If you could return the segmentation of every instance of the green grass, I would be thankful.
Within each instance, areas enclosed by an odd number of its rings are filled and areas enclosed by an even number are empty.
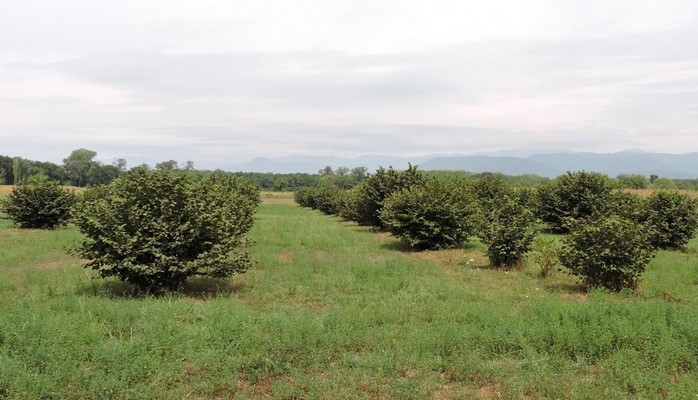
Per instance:
[[[98,279],[64,250],[81,238],[72,227],[48,232],[16,229],[0,218],[0,399],[109,399],[196,398],[423,399],[476,398],[487,399],[693,398],[698,391],[698,293],[698,242],[693,241],[685,253],[661,252],[649,266],[639,290],[630,294],[584,293],[573,278],[561,273],[541,279],[534,264],[521,271],[504,272],[489,268],[482,245],[476,243],[461,250],[416,253],[407,251],[392,237],[277,200],[262,205],[253,231],[256,264],[251,270],[228,281],[191,280],[183,292],[159,297],[145,296],[119,281]]]

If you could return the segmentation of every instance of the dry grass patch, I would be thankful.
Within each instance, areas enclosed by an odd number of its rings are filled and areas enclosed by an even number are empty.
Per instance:
[[[648,197],[657,192],[664,192],[662,191],[671,192],[677,192],[681,194],[686,195],[690,197],[698,197],[698,191],[694,190],[676,189],[621,189],[625,192],[637,195],[641,197]]]
[[[14,186],[12,185],[0,185],[0,196],[9,194]]]
[[[296,204],[295,203],[294,196],[293,192],[262,192],[261,194],[262,204],[292,205]]]
[[[282,251],[277,254],[277,257],[278,261],[285,263],[289,263],[293,261],[294,257],[295,259],[294,253],[287,251]]]

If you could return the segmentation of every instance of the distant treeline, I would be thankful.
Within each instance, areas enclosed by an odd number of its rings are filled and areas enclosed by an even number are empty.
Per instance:
[[[62,164],[29,160],[19,157],[0,156],[0,184],[17,184],[45,178],[67,185],[83,187],[107,184],[129,170],[124,159],[119,159],[111,164],[105,164],[95,160],[97,153],[86,149],[77,149],[64,159]],[[356,186],[372,172],[363,167],[351,168],[326,166],[315,174],[297,173],[227,172],[219,169],[213,172],[231,174],[245,178],[257,184],[263,191],[294,191],[299,188],[331,185],[346,189]],[[623,174],[609,180],[618,188],[643,189],[673,189],[698,190],[698,179],[671,179],[655,175],[647,176],[636,174]],[[511,176],[497,173],[512,187],[537,187],[549,182],[549,178],[531,174]],[[426,175],[448,180],[476,180],[489,173],[473,173],[465,171],[425,171]],[[168,160],[156,164],[154,169],[175,170],[187,171],[191,173],[209,173],[212,171],[195,169],[193,162],[187,161],[181,166],[176,160]],[[145,163],[132,168],[153,169]]]

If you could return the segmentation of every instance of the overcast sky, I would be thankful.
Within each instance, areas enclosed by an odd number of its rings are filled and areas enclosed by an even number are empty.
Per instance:
[[[259,156],[275,157],[295,154],[355,157],[365,154],[412,155],[487,152],[514,149],[535,149],[610,152],[628,149],[674,153],[698,152],[698,1],[692,0],[479,0],[354,0],[247,0],[98,0],[1,0],[0,5],[0,154],[60,163],[75,148],[91,148],[107,163],[116,158],[194,161],[197,167],[237,163]]]

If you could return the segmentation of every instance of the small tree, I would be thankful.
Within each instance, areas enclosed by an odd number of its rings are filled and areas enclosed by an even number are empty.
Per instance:
[[[355,221],[358,219],[357,212],[357,204],[359,197],[359,191],[353,187],[352,189],[346,190],[340,199],[338,207],[338,215],[346,220]]]
[[[294,201],[299,205],[303,207],[316,208],[316,195],[315,193],[317,189],[309,187],[301,187],[294,191]]]
[[[89,262],[84,266],[97,270],[102,277],[115,276],[150,291],[179,288],[188,277],[197,275],[221,278],[246,271],[251,262],[248,252],[246,234],[253,225],[253,215],[260,200],[258,187],[232,175],[213,174],[203,177],[172,171],[149,172],[144,169],[136,169],[108,185],[89,189],[76,207],[75,222],[86,238],[75,251]]]
[[[479,234],[482,241],[488,246],[487,254],[492,266],[496,268],[523,268],[524,256],[530,249],[533,241],[538,233],[538,222],[533,212],[522,204],[514,195],[503,200],[498,209],[491,210],[489,224],[485,225]]]
[[[364,179],[358,189],[359,193],[356,203],[357,209],[354,214],[357,218],[356,222],[362,225],[371,226],[381,229],[384,228],[380,215],[385,200],[396,191],[408,188],[414,185],[423,184],[426,180],[424,174],[418,170],[416,166],[409,165],[408,169],[404,171],[399,171],[395,170],[391,167],[387,170],[381,167],[375,173],[370,175]]]
[[[60,186],[58,182],[37,178],[32,183],[15,186],[7,198],[1,203],[2,209],[14,222],[22,228],[52,229],[65,224],[69,221],[71,209],[75,202],[75,195],[70,191]]]
[[[532,244],[532,259],[540,268],[539,276],[546,277],[552,275],[559,264],[560,246],[556,238],[540,236],[535,238]]]
[[[386,229],[392,234],[417,249],[439,249],[460,246],[474,231],[473,217],[476,213],[476,206],[473,199],[469,198],[466,188],[458,184],[445,184],[435,178],[424,184],[412,186],[393,193],[384,203],[380,216]]]
[[[645,176],[640,174],[621,174],[616,177],[617,184],[620,188],[633,189],[645,189],[649,187],[650,183],[649,179]]]
[[[341,203],[346,190],[330,184],[331,185],[323,185],[315,189],[313,193],[315,197],[314,202],[314,208],[328,215],[338,215]]]
[[[686,195],[676,192],[658,191],[651,194],[645,203],[645,217],[644,222],[650,232],[651,244],[659,249],[679,249],[685,246],[694,236],[698,223],[697,200]]]
[[[560,255],[561,263],[582,280],[583,284],[589,287],[603,287],[613,291],[619,291],[626,288],[631,289],[636,288],[640,277],[654,254],[654,249],[649,242],[645,228],[640,224],[614,215],[593,220],[578,221],[572,225],[571,233],[563,239],[563,249]]]
[[[93,170],[95,166],[100,164],[94,160],[97,154],[95,151],[82,148],[72,151],[68,157],[63,160],[65,170],[75,186],[82,187],[87,183],[89,173],[91,169]]]
[[[607,214],[612,187],[607,176],[597,173],[581,171],[580,172],[568,173],[557,178],[539,189],[539,201],[537,213],[539,218],[548,225],[549,229],[555,233],[567,233],[569,229],[568,225],[576,220],[596,217]]]

